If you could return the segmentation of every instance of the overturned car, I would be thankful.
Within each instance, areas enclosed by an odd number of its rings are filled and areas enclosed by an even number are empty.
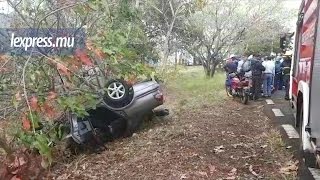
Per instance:
[[[105,85],[104,97],[101,101],[96,109],[88,109],[89,116],[84,118],[79,118],[74,114],[70,113],[68,118],[70,125],[70,133],[67,137],[72,137],[74,141],[80,144],[87,142],[93,135],[97,135],[105,141],[123,136],[130,136],[137,130],[142,122],[144,117],[152,112],[153,109],[163,104],[164,100],[163,94],[160,89],[160,85],[156,81],[152,80],[137,83],[132,86],[128,85],[125,81],[117,79],[110,79]]]

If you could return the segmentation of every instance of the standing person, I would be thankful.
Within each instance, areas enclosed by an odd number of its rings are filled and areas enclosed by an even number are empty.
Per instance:
[[[291,55],[287,55],[289,54],[285,55],[284,60],[281,64],[281,66],[283,73],[283,80],[285,88],[285,98],[286,100],[290,100],[289,95],[290,79],[291,62]]]
[[[242,57],[240,60],[239,62],[238,60],[237,71],[239,73],[241,73],[242,66],[244,62],[245,62],[247,58],[246,57]]]
[[[226,63],[224,67],[224,69],[228,74],[233,73],[237,71],[237,64],[238,64],[236,60],[237,59],[231,58],[229,58]]]
[[[271,57],[267,57],[265,61],[261,64],[264,66],[265,70],[263,73],[263,93],[265,97],[271,97],[271,93],[273,82],[272,82],[275,75],[275,65],[273,61],[271,61],[272,59]]]
[[[282,59],[278,57],[277,57],[275,61],[275,70],[274,85],[275,91],[280,90],[282,90],[282,86],[283,86],[281,81],[282,77],[281,64],[280,60]]]
[[[265,71],[265,67],[262,65],[260,61],[259,62],[256,58],[252,58],[254,59],[251,59],[251,63],[252,79],[252,88],[253,98],[254,100],[258,100],[261,96],[261,92],[262,78],[262,72]]]

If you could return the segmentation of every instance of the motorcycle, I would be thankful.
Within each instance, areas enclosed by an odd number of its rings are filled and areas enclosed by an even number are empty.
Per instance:
[[[229,73],[231,74],[227,74],[226,87],[226,91],[228,96],[235,97],[233,98],[239,97],[241,102],[244,104],[247,104],[249,100],[250,94],[250,79],[246,77],[240,77],[235,73]]]

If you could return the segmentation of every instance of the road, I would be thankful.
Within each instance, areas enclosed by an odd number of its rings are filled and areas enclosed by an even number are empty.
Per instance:
[[[320,171],[315,169],[309,169],[305,166],[302,157],[300,152],[299,154],[299,147],[300,143],[299,138],[298,129],[294,127],[294,116],[289,101],[284,100],[284,91],[277,91],[271,99],[265,99],[264,113],[273,121],[274,125],[279,127],[283,139],[286,144],[286,146],[292,149],[295,156],[300,161],[299,165],[298,176],[299,179],[304,180],[320,179]]]

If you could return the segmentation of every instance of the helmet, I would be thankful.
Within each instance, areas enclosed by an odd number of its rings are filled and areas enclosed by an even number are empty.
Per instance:
[[[229,58],[235,58],[236,56],[237,55],[231,54]]]

